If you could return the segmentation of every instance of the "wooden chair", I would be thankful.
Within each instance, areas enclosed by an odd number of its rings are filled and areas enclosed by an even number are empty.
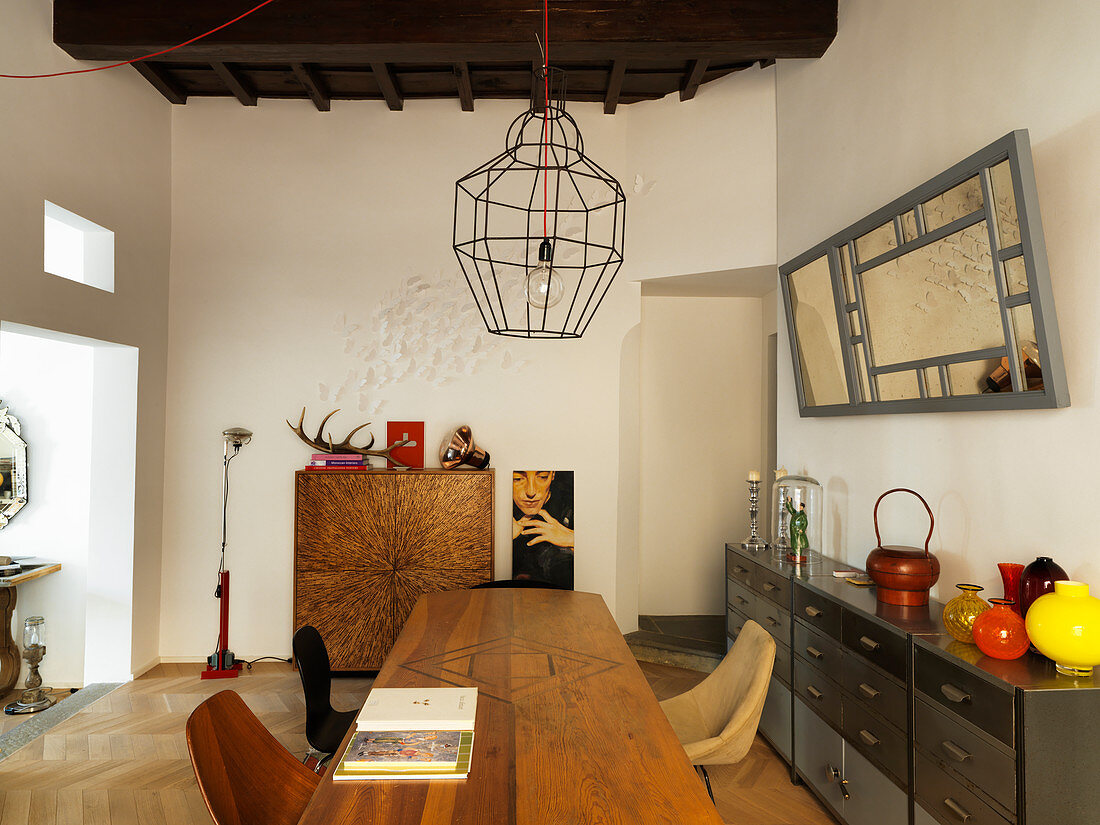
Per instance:
[[[349,728],[353,725],[359,710],[337,711],[331,706],[331,668],[326,646],[319,632],[312,625],[305,625],[297,630],[292,639],[293,654],[303,688],[306,708],[306,737],[311,748],[324,754],[332,754],[338,749]]]
[[[293,825],[298,822],[321,778],[301,763],[274,738],[235,692],[226,689],[203,701],[192,713],[186,722],[186,736],[189,753],[202,795],[215,825]]]
[[[748,753],[756,733],[769,685],[776,649],[773,637],[754,621],[748,620],[733,645],[717,668],[692,690],[661,702],[661,706],[691,761],[701,772],[712,799],[713,795],[705,765],[738,763]]]

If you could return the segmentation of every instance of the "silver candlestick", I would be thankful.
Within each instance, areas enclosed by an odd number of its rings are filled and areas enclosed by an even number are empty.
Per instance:
[[[759,487],[760,483],[759,479],[748,479],[749,493],[750,534],[741,544],[741,549],[754,553],[766,550],[768,545],[757,533]]]

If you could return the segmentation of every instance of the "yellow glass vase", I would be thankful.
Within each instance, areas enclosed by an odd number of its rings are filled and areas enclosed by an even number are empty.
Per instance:
[[[977,585],[964,583],[955,585],[962,592],[946,604],[943,614],[943,622],[950,634],[959,641],[968,644],[974,644],[972,633],[973,624],[978,615],[990,609],[990,605],[976,594],[984,589]]]
[[[1072,581],[1056,581],[1053,592],[1042,596],[1033,602],[1026,615],[1026,629],[1033,644],[1043,655],[1053,660],[1059,673],[1081,677],[1090,677],[1094,666],[1100,664],[1100,599],[1090,596],[1088,584]]]

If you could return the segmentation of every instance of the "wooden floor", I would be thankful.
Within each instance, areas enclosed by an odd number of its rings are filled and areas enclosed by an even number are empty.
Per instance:
[[[198,679],[200,665],[163,665],[89,706],[0,763],[0,825],[191,825],[210,825],[210,819],[196,787],[183,733],[186,716],[207,696],[227,687],[237,690],[265,725],[291,752],[304,757],[307,747],[304,735],[304,707],[298,675],[285,663],[257,663],[252,672],[232,681]],[[804,788],[790,785],[783,762],[759,739],[746,759],[737,765],[714,767],[710,772],[719,811],[729,825],[831,825],[833,821]],[[640,663],[658,698],[666,698],[694,686],[704,675],[672,667]],[[333,705],[341,710],[360,706],[369,688],[370,680],[338,677],[333,684]]]

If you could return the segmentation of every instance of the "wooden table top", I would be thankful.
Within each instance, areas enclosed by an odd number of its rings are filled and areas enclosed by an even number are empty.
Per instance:
[[[360,823],[367,825],[581,825],[654,825],[661,823],[720,825],[721,821],[601,597],[596,594],[534,589],[486,589],[430,593],[419,599],[378,676],[375,686],[476,686],[479,691],[471,771],[466,780],[333,782],[326,774],[300,820],[301,825]]]

